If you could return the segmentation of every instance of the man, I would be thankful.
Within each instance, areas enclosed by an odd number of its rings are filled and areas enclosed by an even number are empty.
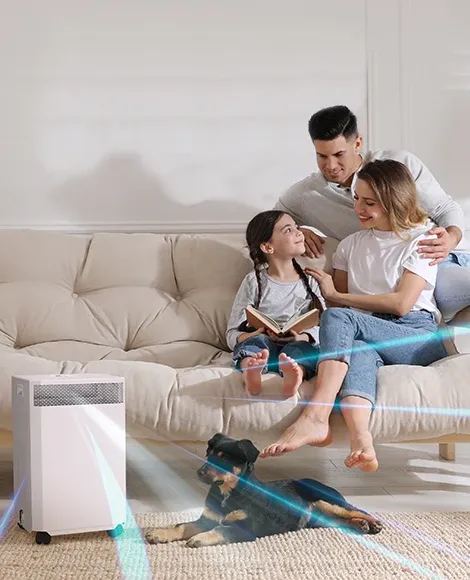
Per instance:
[[[470,247],[463,238],[465,221],[462,209],[442,188],[428,169],[416,156],[404,151],[380,151],[361,153],[362,138],[358,132],[356,116],[345,106],[334,106],[317,111],[309,120],[309,133],[315,148],[319,170],[291,187],[280,197],[275,207],[292,215],[300,226],[310,226],[327,236],[340,240],[361,229],[354,211],[353,191],[357,172],[363,164],[376,159],[395,159],[405,164],[415,179],[420,204],[429,214],[436,226],[429,232],[436,234],[437,238],[420,242],[423,257],[433,259],[432,264],[439,266],[435,295],[436,301],[445,321],[451,320],[457,312],[470,304]],[[323,239],[309,229],[303,227],[308,255],[318,257],[323,253]]]

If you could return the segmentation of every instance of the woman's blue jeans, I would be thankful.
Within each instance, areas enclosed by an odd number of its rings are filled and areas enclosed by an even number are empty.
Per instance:
[[[320,355],[318,361],[333,360],[343,361],[350,365],[338,397],[355,396],[364,398],[374,404],[376,399],[377,373],[379,366],[395,364],[425,366],[448,356],[431,313],[423,310],[413,311],[402,317],[390,314],[366,314],[356,310],[345,308],[328,308],[322,315],[320,325]]]

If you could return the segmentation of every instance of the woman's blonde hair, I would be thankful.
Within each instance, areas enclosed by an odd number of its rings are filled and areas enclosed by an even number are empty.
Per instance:
[[[415,182],[409,170],[403,163],[393,160],[376,160],[368,163],[358,172],[357,177],[367,183],[388,215],[392,231],[400,237],[400,233],[425,223],[429,215],[419,206]]]

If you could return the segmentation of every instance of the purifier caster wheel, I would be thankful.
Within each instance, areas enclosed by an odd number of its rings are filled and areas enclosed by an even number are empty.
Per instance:
[[[51,540],[51,536],[46,532],[37,532],[36,535],[36,542],[37,544],[41,544],[48,545],[49,544]]]
[[[110,537],[113,538],[117,537],[121,535],[123,531],[123,526],[120,524],[119,524],[112,530],[108,530],[107,532]]]

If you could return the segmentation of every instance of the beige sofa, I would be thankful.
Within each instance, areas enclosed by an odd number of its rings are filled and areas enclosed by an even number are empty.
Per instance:
[[[273,440],[302,411],[297,399],[307,399],[312,391],[312,383],[304,383],[298,397],[286,401],[282,399],[279,376],[269,374],[264,376],[262,397],[249,397],[244,393],[240,374],[231,368],[225,340],[226,325],[234,296],[243,277],[252,268],[243,248],[243,236],[234,234],[208,235],[113,234],[73,235],[31,231],[4,231],[0,232],[0,424],[4,443],[11,437],[11,405],[10,382],[12,374],[87,373],[113,373],[126,378],[127,430],[130,436],[161,441],[205,441],[218,430],[236,437],[248,436],[260,444]],[[459,413],[458,409],[470,409],[470,354],[456,354],[429,367],[390,366],[380,369],[377,407],[371,419],[371,429],[377,442],[390,442],[428,440],[446,444],[470,439],[470,414]],[[333,422],[334,443],[342,444],[347,440],[342,416],[334,415]],[[450,352],[470,352],[468,337],[463,333],[449,342]],[[335,241],[326,240],[326,258],[314,262],[329,269]],[[453,447],[444,444],[440,454],[452,459]],[[459,321],[470,320],[470,313],[462,312]]]

